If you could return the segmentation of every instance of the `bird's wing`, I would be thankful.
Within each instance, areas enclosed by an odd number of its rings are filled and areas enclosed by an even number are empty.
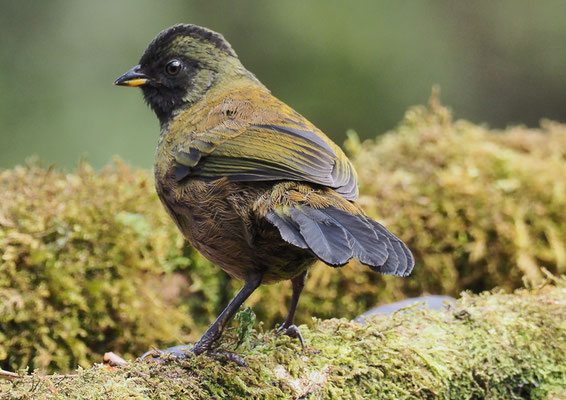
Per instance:
[[[176,170],[175,177],[179,181],[189,177],[196,177],[212,180],[225,177],[232,181],[264,181],[287,180],[303,181],[331,187],[348,200],[356,200],[358,195],[357,177],[353,167],[341,149],[303,117],[269,94],[263,94],[263,98],[257,99],[262,108],[258,111],[249,101],[232,99],[218,103],[207,114],[202,127],[186,135],[184,140],[175,149]]]

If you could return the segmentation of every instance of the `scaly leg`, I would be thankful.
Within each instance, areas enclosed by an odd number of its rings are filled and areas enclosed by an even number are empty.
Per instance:
[[[262,275],[257,273],[247,279],[243,287],[229,304],[222,312],[211,326],[207,330],[195,345],[192,350],[197,355],[209,350],[213,342],[220,337],[227,324],[228,324],[248,297],[257,289],[261,283]]]
[[[160,352],[161,353],[171,355],[175,357],[182,358],[187,357],[187,352],[190,351],[197,355],[207,352],[214,357],[223,358],[233,361],[240,365],[246,365],[241,357],[235,354],[229,353],[216,353],[210,351],[212,343],[220,337],[227,324],[228,324],[248,297],[254,292],[261,283],[262,275],[258,273],[247,278],[243,287],[229,304],[222,312],[215,321],[207,330],[195,345],[191,347],[186,345],[176,346]],[[155,351],[151,351],[144,354],[141,358],[161,359],[161,357],[155,355]]]
[[[300,296],[305,284],[306,279],[307,275],[307,270],[305,272],[295,278],[291,279],[292,285],[292,296],[288,315],[284,323],[278,328],[277,333],[283,332],[284,334],[294,338],[298,338],[303,348],[305,347],[304,341],[302,336],[298,328],[294,324],[294,319]]]

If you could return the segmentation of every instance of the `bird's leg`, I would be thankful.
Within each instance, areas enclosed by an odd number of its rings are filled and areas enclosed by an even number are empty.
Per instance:
[[[246,280],[243,287],[229,304],[222,312],[211,326],[207,330],[191,350],[197,355],[209,350],[213,342],[220,337],[225,327],[231,320],[237,312],[240,307],[244,302],[259,286],[261,282],[262,276],[259,272],[249,277]]]
[[[288,315],[284,323],[278,328],[277,333],[283,333],[291,337],[298,338],[303,348],[305,347],[304,341],[302,336],[298,328],[294,324],[294,319],[299,299],[302,291],[304,287],[307,275],[307,270],[300,275],[292,279],[291,278],[292,286],[292,296]]]
[[[254,292],[261,283],[262,276],[261,272],[248,276],[243,287],[207,330],[195,345],[191,347],[186,345],[172,347],[159,353],[168,355],[179,358],[185,358],[190,350],[197,355],[207,352],[214,357],[233,361],[242,366],[246,365],[241,356],[231,353],[218,353],[210,351],[212,343],[220,337],[227,324],[229,323],[245,300]],[[162,357],[156,356],[154,351],[149,351],[140,358],[162,359]]]

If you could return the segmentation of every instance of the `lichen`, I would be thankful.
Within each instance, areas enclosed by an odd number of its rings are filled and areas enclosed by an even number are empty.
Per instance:
[[[300,327],[308,345],[303,352],[297,340],[260,329],[253,332],[247,345],[236,350],[246,359],[248,367],[239,367],[234,363],[218,361],[205,355],[166,363],[133,362],[111,371],[100,365],[78,370],[77,375],[65,378],[35,375],[0,383],[0,392],[11,399],[163,399],[311,399],[558,399],[566,393],[566,278],[551,285],[509,294],[499,291],[478,295],[465,294],[454,306],[444,311],[434,311],[412,307],[389,315],[372,317],[365,326],[345,319],[315,320]],[[219,349],[234,352],[238,340],[235,329],[230,329]]]

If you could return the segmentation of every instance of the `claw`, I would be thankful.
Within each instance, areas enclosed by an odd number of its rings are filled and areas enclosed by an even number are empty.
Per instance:
[[[283,324],[277,329],[276,333],[278,333],[278,334],[283,332],[283,334],[293,338],[299,339],[300,342],[303,349],[305,348],[305,345],[303,337],[300,331],[297,326],[293,324],[294,325],[287,326]]]

